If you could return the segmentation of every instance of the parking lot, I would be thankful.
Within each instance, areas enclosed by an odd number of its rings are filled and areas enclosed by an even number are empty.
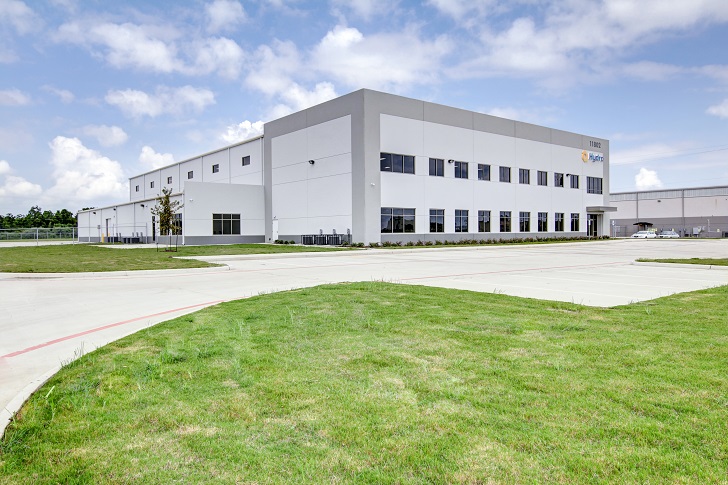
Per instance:
[[[351,251],[347,252],[248,256],[220,256],[200,258],[226,265],[222,267],[194,270],[147,271],[119,273],[53,274],[0,274],[0,304],[3,314],[0,324],[0,403],[5,408],[0,419],[0,429],[23,398],[63,363],[78,355],[145,327],[219,302],[271,292],[343,281],[382,281],[462,289],[599,306],[612,306],[647,300],[681,292],[728,284],[728,269],[710,269],[677,265],[633,264],[636,258],[699,257],[728,257],[728,240],[640,240],[634,239],[558,244]]]

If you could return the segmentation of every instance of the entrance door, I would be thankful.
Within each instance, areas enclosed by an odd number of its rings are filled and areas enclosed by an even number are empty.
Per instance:
[[[598,214],[587,214],[588,219],[587,220],[587,226],[588,224],[587,233],[588,237],[598,237]]]
[[[272,224],[272,240],[275,242],[279,237],[279,230],[278,226],[279,222],[277,219],[273,219]]]
[[[108,242],[110,241],[109,237],[110,239],[109,227],[111,219],[110,218],[106,218],[105,221],[105,240],[101,242]]]

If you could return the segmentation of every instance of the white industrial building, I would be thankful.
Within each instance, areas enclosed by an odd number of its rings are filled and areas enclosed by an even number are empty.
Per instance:
[[[610,195],[611,204],[618,209],[613,216],[613,232],[616,237],[629,236],[639,230],[652,229],[656,231],[673,230],[679,233],[681,237],[728,237],[728,186],[703,187],[614,193]]]
[[[370,90],[360,90],[265,124],[264,135],[130,178],[130,201],[78,213],[80,241],[122,240],[150,242],[157,239],[156,224],[150,212],[163,188],[169,188],[183,205],[177,217],[182,229],[181,244],[269,242],[279,239],[312,242],[312,235],[350,235],[352,242],[419,241],[610,235],[608,140],[548,128]]]

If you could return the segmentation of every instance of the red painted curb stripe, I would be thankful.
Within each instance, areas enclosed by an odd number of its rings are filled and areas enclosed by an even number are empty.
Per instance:
[[[75,338],[126,324],[145,319],[190,309],[199,307],[208,306],[223,302],[224,300],[215,301],[197,304],[165,311],[110,324],[88,330],[56,339],[21,350],[4,355],[0,358],[6,358],[18,356],[32,351]]]

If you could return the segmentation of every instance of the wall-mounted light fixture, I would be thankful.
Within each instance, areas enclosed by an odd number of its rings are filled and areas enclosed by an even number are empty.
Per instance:
[[[308,163],[312,165],[315,163],[315,160],[311,159],[312,160],[308,160]]]
[[[96,213],[96,211],[93,211],[94,216]]]
[[[144,208],[145,206],[145,204],[140,204],[141,208]]]
[[[118,209],[116,207],[112,209],[115,211]]]
[[[450,164],[454,163],[454,160],[453,159],[449,159],[448,162],[448,163],[452,163]]]

